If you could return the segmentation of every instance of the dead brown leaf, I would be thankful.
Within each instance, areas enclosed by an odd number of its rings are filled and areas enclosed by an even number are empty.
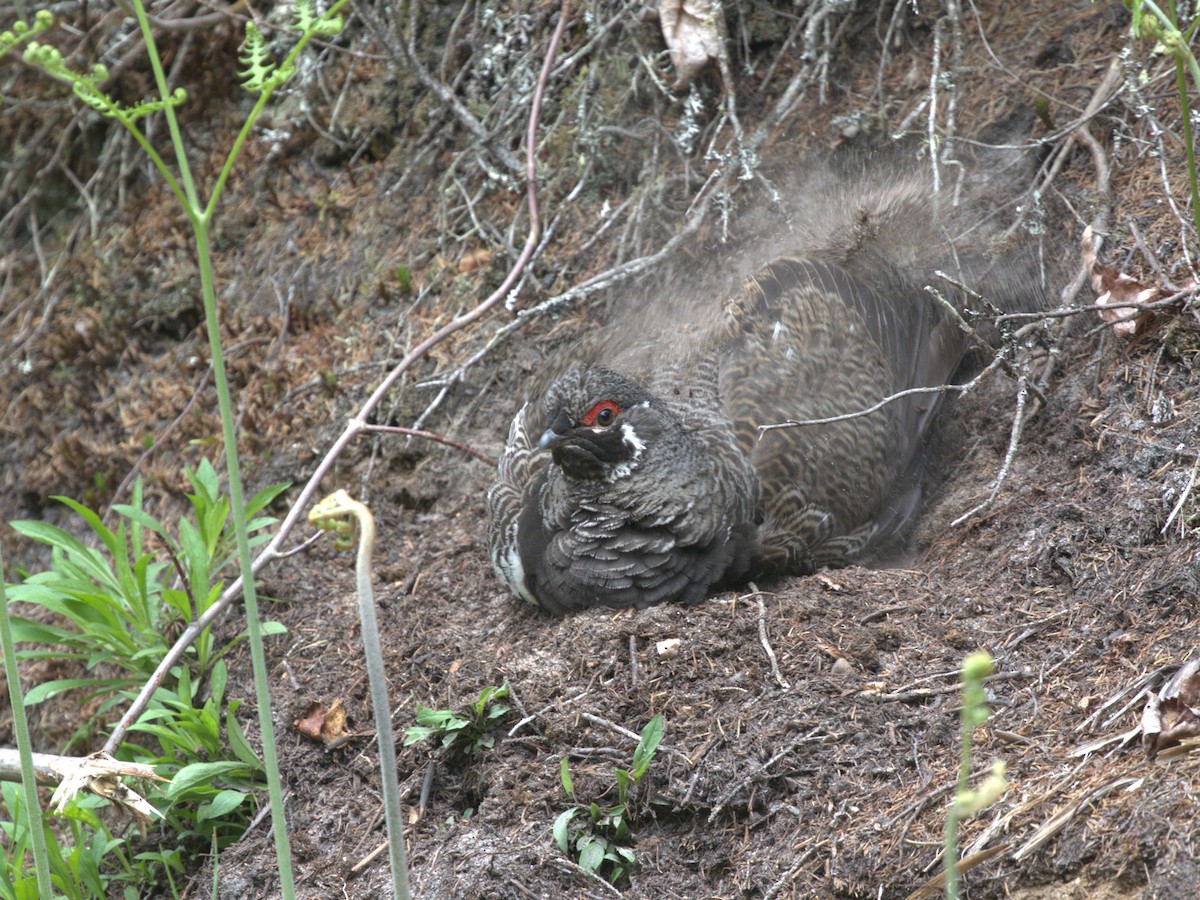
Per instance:
[[[1151,318],[1151,311],[1135,309],[1131,307],[1105,308],[1128,303],[1147,304],[1170,295],[1164,288],[1144,285],[1132,276],[1103,265],[1099,260],[1097,250],[1099,242],[1090,226],[1085,229],[1081,240],[1083,261],[1088,268],[1092,285],[1097,294],[1095,305],[1102,307],[1098,312],[1103,322],[1111,323],[1114,334],[1128,338],[1136,336]],[[1183,291],[1197,288],[1197,280],[1194,276],[1188,278],[1181,287]]]
[[[342,738],[347,734],[346,725],[347,718],[344,703],[341,699],[337,699],[327,708],[315,701],[309,704],[302,716],[294,721],[294,726],[301,735],[311,740],[325,744],[329,744]]]
[[[1154,760],[1159,752],[1176,745],[1186,739],[1200,736],[1200,659],[1195,659],[1184,666],[1166,683],[1158,693],[1149,697],[1142,718],[1143,744],[1150,760]]]
[[[1128,303],[1145,303],[1157,298],[1160,292],[1158,288],[1146,287],[1130,276],[1100,263],[1097,252],[1098,242],[1091,227],[1087,226],[1081,239],[1083,260],[1088,268],[1093,288],[1097,294],[1095,305],[1103,307],[1111,304]],[[1149,315],[1145,312],[1127,308],[1109,309],[1103,308],[1098,311],[1101,320],[1112,324],[1113,333],[1126,338],[1135,336]]]
[[[710,62],[718,59],[720,50],[720,37],[715,18],[719,13],[712,0],[659,0],[658,9],[664,38],[670,53],[672,64],[676,71],[675,90],[684,87]]]

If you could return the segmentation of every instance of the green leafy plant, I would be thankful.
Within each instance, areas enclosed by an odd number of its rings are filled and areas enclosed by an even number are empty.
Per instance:
[[[168,804],[162,804],[168,827],[182,841],[194,836],[216,839],[219,850],[238,837],[248,817],[252,793],[262,788],[262,761],[249,745],[236,715],[241,701],[224,702],[227,673],[224,661],[217,661],[208,680],[208,696],[201,706],[184,699],[193,694],[185,669],[177,692],[159,691],[154,704],[130,730],[155,737],[160,750],[156,753],[132,742],[123,745],[121,756],[156,767],[157,773],[171,778],[164,795]]]
[[[475,702],[459,712],[445,709],[432,709],[418,705],[416,716],[417,725],[406,728],[404,746],[408,746],[430,738],[439,738],[441,753],[472,756],[495,745],[494,729],[509,711],[508,705],[496,702],[509,695],[509,687],[505,685],[485,687]]]
[[[1187,79],[1189,74],[1196,89],[1200,91],[1200,65],[1189,46],[1200,23],[1200,16],[1195,17],[1185,31],[1180,30],[1175,0],[1166,0],[1166,11],[1152,0],[1123,0],[1131,14],[1131,31],[1135,37],[1146,37],[1158,42],[1158,49],[1172,56],[1176,70],[1176,92],[1180,103],[1182,140],[1185,148],[1194,222],[1200,237],[1200,185],[1197,174],[1191,117],[1193,106],[1189,101]]]
[[[85,665],[88,675],[44,682],[25,694],[24,705],[35,704],[66,690],[81,689],[88,698],[102,698],[95,715],[100,716],[119,703],[128,703],[169,649],[168,635],[176,625],[196,619],[217,597],[234,552],[230,528],[231,504],[220,492],[216,471],[206,460],[188,475],[191,512],[173,532],[143,509],[141,485],[135,485],[131,504],[114,507],[120,522],[110,530],[93,510],[62,497],[96,538],[92,548],[62,529],[39,521],[12,522],[14,530],[52,549],[50,568],[6,588],[11,599],[38,605],[58,616],[54,624],[16,617],[11,618],[13,638],[37,646],[17,653],[19,659],[70,659]],[[150,747],[130,740],[121,744],[116,757],[149,765],[173,779],[164,795],[153,800],[166,819],[160,848],[129,858],[125,840],[110,833],[102,812],[108,801],[97,797],[78,798],[63,813],[71,823],[47,848],[52,878],[68,896],[106,896],[109,889],[101,872],[125,871],[132,884],[147,884],[183,872],[180,849],[199,839],[224,847],[240,834],[251,813],[248,797],[262,786],[262,762],[251,749],[236,716],[239,702],[226,702],[227,670],[221,658],[234,643],[218,648],[207,630],[193,645],[191,658],[173,668],[173,678],[157,690],[151,704],[129,731],[154,739]],[[0,897],[25,896],[17,886],[28,881],[23,853],[13,853],[0,877]],[[256,515],[284,488],[276,485],[254,496],[246,513],[250,531],[261,532],[275,521]],[[13,835],[32,835],[29,815],[4,796],[12,820],[4,826]],[[283,631],[275,622],[263,624],[267,633]],[[154,554],[148,546],[155,538],[160,546]]]
[[[0,823],[7,837],[4,846],[6,850],[0,870],[0,892],[6,897],[16,894],[19,882],[23,893],[37,892],[33,896],[49,896],[52,892],[48,851],[33,762],[33,748],[26,717],[3,573],[4,569],[3,556],[0,552],[0,646],[12,718],[12,731],[17,745],[21,774],[20,793],[6,786],[5,807],[13,811],[13,821]],[[19,830],[20,812],[24,812],[24,828]],[[32,874],[27,865],[27,856],[32,857]]]
[[[963,705],[960,717],[960,755],[955,798],[947,814],[943,855],[946,895],[953,900],[959,896],[958,889],[957,839],[959,823],[993,804],[1007,789],[1004,762],[993,762],[990,773],[977,789],[970,789],[969,784],[972,761],[972,742],[975,729],[986,722],[990,715],[983,684],[995,669],[992,658],[988,653],[980,651],[967,656],[962,665]]]
[[[115,892],[120,884],[141,881],[121,839],[114,836],[96,811],[108,802],[98,797],[87,796],[64,811],[57,833],[48,822],[41,824],[48,858],[50,876],[56,893],[72,900],[121,896]],[[33,876],[27,871],[26,860],[31,851],[31,820],[20,799],[18,785],[0,782],[0,799],[13,821],[0,821],[0,830],[4,835],[5,852],[4,865],[0,866],[0,898],[7,900],[35,900],[40,896]],[[140,896],[135,888],[128,886],[122,895],[130,898]]]
[[[247,25],[245,87],[259,96],[236,137],[206,201],[202,199],[193,178],[186,147],[174,110],[187,100],[185,91],[170,88],[143,0],[129,0],[142,39],[158,96],[127,107],[99,89],[106,73],[97,65],[89,74],[73,71],[57,50],[30,42],[24,59],[67,84],[82,101],[106,117],[115,120],[133,136],[176,197],[192,229],[226,460],[233,531],[242,581],[241,594],[245,608],[265,768],[267,776],[282,895],[289,900],[295,893],[272,722],[269,690],[246,517],[233,406],[224,361],[212,266],[210,231],[223,190],[238,157],[273,92],[295,72],[296,59],[316,36],[330,37],[340,32],[344,23],[339,14],[348,0],[333,0],[326,12],[318,13],[314,0],[294,0],[293,30],[299,35],[281,64],[276,67],[254,25]],[[138,647],[139,637],[123,638],[134,630],[120,619],[124,609],[116,612],[95,594],[84,591],[84,597],[69,597],[62,603],[87,620],[106,621],[107,639],[131,647],[138,660],[158,656],[158,647]],[[175,168],[170,167],[138,126],[140,118],[151,114],[162,115],[175,159]],[[136,591],[155,563],[147,562],[140,571],[115,573],[123,591],[131,586]],[[30,35],[31,28],[24,26],[3,33],[0,57]],[[154,680],[137,697],[126,719],[133,719],[147,707]],[[101,566],[91,573],[71,572],[72,580],[84,585],[89,574],[104,575]],[[34,28],[48,30],[52,20],[39,12]],[[129,671],[137,666],[120,664],[123,654],[108,654],[107,660]],[[126,723],[119,724],[108,743],[116,744]],[[150,614],[144,604],[134,612],[139,617]],[[124,544],[123,526],[114,537]]]
[[[100,547],[90,547],[60,528],[40,521],[12,521],[13,530],[52,549],[51,567],[9,587],[11,599],[38,605],[62,618],[65,624],[49,624],[18,617],[13,619],[14,639],[38,645],[40,649],[23,651],[20,659],[51,658],[80,660],[91,673],[101,668],[125,674],[95,675],[44,682],[26,694],[25,704],[35,704],[68,689],[83,688],[90,696],[110,695],[97,711],[101,715],[124,697],[119,691],[141,685],[169,649],[168,633],[173,623],[190,622],[205,611],[219,595],[224,583],[217,579],[233,557],[229,500],[220,494],[215,469],[206,459],[194,471],[186,473],[195,493],[188,494],[195,520],[181,519],[175,535],[142,508],[141,484],[135,486],[132,504],[114,506],[121,519],[115,531],[105,526],[96,512],[68,498],[54,498],[71,508],[94,534]],[[192,647],[198,675],[208,671],[217,656],[210,631],[206,630]],[[254,516],[287,486],[281,485],[263,490],[248,503],[246,516]],[[146,531],[159,536],[167,559],[161,559],[147,548]],[[250,531],[261,532],[276,521],[269,517],[256,517],[247,524]],[[254,543],[266,540],[267,534],[257,534]],[[280,626],[268,624],[267,631],[278,632]]]
[[[594,801],[583,805],[576,796],[567,758],[563,757],[560,768],[560,779],[565,793],[575,804],[556,817],[552,830],[553,838],[561,851],[575,859],[583,870],[600,875],[615,884],[636,864],[636,856],[631,847],[630,820],[636,816],[631,804],[631,790],[646,774],[661,742],[664,727],[663,716],[660,712],[646,724],[635,749],[631,769],[614,769],[617,791],[617,803],[603,807]]]

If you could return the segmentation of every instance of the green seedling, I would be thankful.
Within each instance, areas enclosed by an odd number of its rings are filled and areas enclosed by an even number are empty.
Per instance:
[[[614,772],[617,788],[617,803],[604,807],[593,801],[584,806],[576,796],[567,758],[563,757],[560,768],[560,779],[565,793],[575,804],[556,817],[552,830],[554,840],[561,851],[574,859],[584,870],[604,877],[614,884],[629,872],[637,862],[631,846],[630,821],[635,816],[630,797],[633,787],[645,776],[660,744],[663,732],[663,716],[660,712],[645,725],[634,753],[632,767],[628,770],[617,768]]]
[[[1007,789],[1004,762],[993,762],[990,773],[976,790],[970,789],[969,782],[972,764],[972,740],[976,728],[985,724],[990,715],[984,690],[985,679],[992,674],[994,667],[992,656],[982,651],[967,655],[962,667],[963,705],[960,717],[960,756],[955,800],[947,814],[943,858],[946,876],[945,881],[947,897],[955,900],[959,895],[957,850],[958,828],[961,822],[992,805]]]
[[[115,531],[105,526],[96,512],[68,498],[56,498],[74,511],[95,536],[98,547],[89,547],[64,530],[40,521],[13,521],[11,526],[21,534],[52,549],[50,569],[26,577],[23,583],[8,586],[11,600],[34,604],[60,616],[61,625],[20,618],[13,618],[14,640],[39,645],[37,650],[24,650],[20,659],[70,659],[82,662],[90,673],[84,677],[50,680],[26,693],[26,706],[38,703],[65,690],[83,689],[88,697],[109,696],[97,713],[104,713],[121,697],[117,692],[141,686],[170,648],[169,632],[175,623],[189,622],[205,612],[220,594],[224,581],[218,580],[235,554],[230,529],[230,502],[219,493],[216,472],[206,460],[195,471],[186,473],[195,493],[188,494],[194,517],[181,519],[176,534],[142,508],[141,485],[135,486],[132,504],[113,507],[120,519]],[[279,485],[260,492],[247,505],[248,530],[256,533],[252,544],[266,539],[265,530],[276,521],[269,517],[253,517],[287,486]],[[205,631],[192,647],[198,675],[203,675],[228,647],[217,649],[210,631]],[[158,536],[166,551],[152,554],[145,544],[148,531]],[[269,623],[267,630],[278,634],[279,626]],[[118,674],[95,675],[97,669]]]
[[[14,530],[52,549],[50,567],[6,588],[9,599],[36,605],[56,615],[51,621],[11,617],[13,638],[28,645],[17,653],[17,659],[70,660],[84,664],[85,675],[39,683],[24,695],[25,706],[40,703],[66,690],[80,690],[86,698],[97,699],[96,718],[129,701],[169,651],[172,630],[204,613],[220,593],[235,551],[230,530],[231,502],[221,494],[215,469],[206,461],[186,475],[193,491],[187,495],[192,515],[170,530],[143,508],[141,483],[134,486],[131,504],[114,506],[119,522],[109,529],[94,511],[74,501],[60,498],[92,533],[91,547],[65,530],[37,521],[13,521]],[[166,824],[153,848],[131,857],[127,841],[109,831],[107,800],[89,795],[76,798],[62,814],[71,826],[45,830],[51,877],[68,897],[111,897],[117,883],[126,883],[128,897],[142,896],[140,885],[161,884],[183,874],[184,849],[215,842],[222,848],[238,838],[253,813],[251,796],[262,787],[263,763],[249,746],[236,715],[239,703],[225,700],[227,673],[222,657],[241,637],[223,646],[206,630],[156,693],[151,704],[129,731],[142,737],[122,743],[116,757],[145,764],[173,779],[164,794],[150,796]],[[30,896],[26,848],[33,834],[25,805],[11,791],[0,797],[8,817],[0,825],[14,849],[0,866],[0,900]],[[267,488],[252,499],[245,514],[256,542],[275,520],[258,515],[284,487]],[[276,623],[264,623],[265,634],[284,630]]]
[[[494,702],[508,696],[509,689],[506,685],[485,687],[475,702],[461,712],[417,706],[416,724],[405,731],[404,746],[409,746],[430,738],[440,738],[439,750],[443,753],[473,756],[495,745],[494,729],[509,711],[508,705]]]

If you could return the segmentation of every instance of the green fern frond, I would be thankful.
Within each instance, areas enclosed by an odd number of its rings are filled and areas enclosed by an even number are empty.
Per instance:
[[[316,24],[321,19],[312,0],[295,0],[294,30],[302,34],[307,34]]]
[[[341,16],[318,13],[314,0],[295,0],[295,10],[293,30],[305,36],[315,35],[328,36],[339,34],[342,30],[344,23]]]
[[[276,65],[271,58],[263,36],[251,20],[246,23],[246,36],[243,46],[244,56],[238,59],[247,69],[239,73],[243,81],[243,88],[253,93],[258,93],[275,84],[277,76]]]
[[[59,51],[54,47],[33,42],[26,49],[22,57],[27,63],[40,67],[51,77],[69,84],[76,95],[86,104],[102,114],[110,117],[115,115],[119,109],[118,103],[99,88],[98,84],[106,80],[108,76],[107,70],[101,65],[96,65],[90,75],[78,72],[70,68]]]
[[[31,25],[23,20],[16,21],[11,28],[0,33],[0,58],[5,55],[21,43],[32,38],[41,33],[50,29],[54,24],[53,14],[46,10],[39,10],[35,16],[34,23]]]
[[[345,22],[341,16],[332,16],[326,15],[321,18],[316,25],[315,29],[316,33],[327,37],[334,36],[341,33]]]
[[[187,90],[178,86],[166,100],[143,100],[137,106],[126,108],[125,113],[131,120],[135,120],[147,114],[160,111],[168,106],[177,108],[187,101]]]
[[[162,110],[165,106],[178,107],[186,101],[187,95],[183,88],[177,88],[167,100],[144,100],[132,106],[124,106],[98,87],[109,79],[108,69],[100,64],[96,64],[90,73],[81,73],[70,68],[58,50],[54,47],[33,42],[25,49],[24,58],[26,62],[40,67],[50,76],[70,85],[75,95],[84,103],[105,117],[121,119],[130,124],[145,116]]]

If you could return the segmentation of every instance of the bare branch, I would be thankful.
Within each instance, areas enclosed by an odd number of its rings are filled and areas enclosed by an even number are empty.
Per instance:
[[[787,428],[824,425],[847,421],[871,415],[890,404],[908,396],[927,394],[941,394],[949,392],[966,393],[973,389],[994,366],[990,366],[978,376],[965,384],[946,384],[927,387],[911,388],[889,395],[868,408],[840,415],[816,419],[790,420],[780,423],[756,426],[761,436],[771,431]]]
[[[1005,457],[988,497],[970,510],[950,523],[952,527],[963,523],[992,504],[996,498],[1006,478],[1017,450],[1024,421],[1024,411],[1028,395],[1028,383],[1025,374],[1018,377],[1017,399],[1010,432],[1010,438]]]
[[[463,443],[439,434],[419,429],[380,425],[367,425],[361,430],[368,433],[385,433],[425,439],[440,443],[453,448],[474,457],[494,468],[497,464],[496,459]]]

